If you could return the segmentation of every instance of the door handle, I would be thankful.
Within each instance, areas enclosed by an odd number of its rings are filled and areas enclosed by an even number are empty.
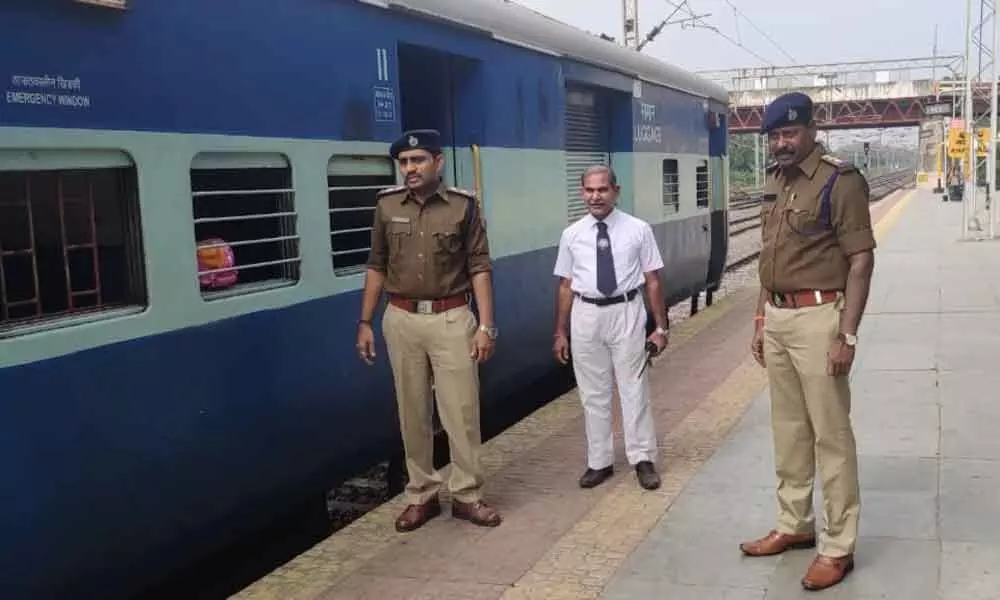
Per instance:
[[[707,224],[703,224],[702,227],[703,231],[707,232],[709,230],[709,226]]]
[[[474,190],[478,207],[480,214],[482,213],[482,196],[483,192],[482,187],[482,170],[480,146],[477,144],[472,144],[471,148],[473,160],[474,184]]]

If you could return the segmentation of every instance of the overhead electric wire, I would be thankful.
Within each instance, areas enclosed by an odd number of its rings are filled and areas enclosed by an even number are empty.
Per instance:
[[[740,16],[745,20],[759,33],[773,45],[794,64],[796,59],[783,49],[771,36],[761,29],[744,13],[729,0],[724,0],[733,10],[736,14]]]
[[[669,0],[664,0],[667,4],[676,9],[686,8],[695,22],[695,26],[710,30],[731,43],[735,46],[745,51],[770,66],[775,66],[773,62],[763,57],[733,38],[722,32],[716,27],[705,22],[701,17],[697,16],[686,2],[682,2],[680,6]]]

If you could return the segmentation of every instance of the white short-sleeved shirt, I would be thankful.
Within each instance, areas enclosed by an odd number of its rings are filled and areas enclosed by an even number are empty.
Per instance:
[[[662,258],[650,225],[643,221],[616,208],[605,219],[610,239],[617,283],[615,295],[623,294],[644,284],[644,274],[664,267]],[[561,237],[554,272],[556,276],[572,279],[571,289],[584,296],[596,298],[604,297],[597,287],[597,270],[596,245],[599,221],[589,214],[564,229]]]

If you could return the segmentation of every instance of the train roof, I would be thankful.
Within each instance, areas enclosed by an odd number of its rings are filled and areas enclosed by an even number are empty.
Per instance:
[[[648,82],[729,104],[728,92],[717,84],[677,67],[610,42],[508,0],[361,0],[368,3],[417,12],[427,17],[478,30],[490,35],[499,41],[509,43],[587,63]]]

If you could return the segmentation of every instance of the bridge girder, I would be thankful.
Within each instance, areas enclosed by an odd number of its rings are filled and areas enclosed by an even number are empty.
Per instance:
[[[859,101],[842,101],[817,103],[814,108],[814,116],[818,128],[824,130],[899,127],[915,127],[928,118],[942,117],[940,114],[927,114],[927,105],[937,104],[943,101],[933,96],[926,97],[895,99],[875,99]],[[730,106],[729,113],[728,129],[731,134],[759,132],[764,106]],[[988,107],[989,95],[985,97],[976,97],[975,102],[977,107]]]

